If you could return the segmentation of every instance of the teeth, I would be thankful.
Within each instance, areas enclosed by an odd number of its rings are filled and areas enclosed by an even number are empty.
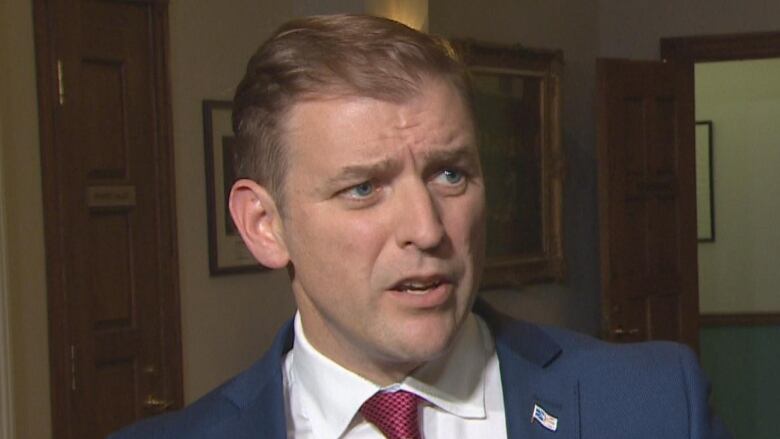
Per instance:
[[[407,289],[409,290],[404,290],[405,293],[413,295],[423,295],[427,293],[429,291],[427,290],[417,290]]]
[[[412,283],[403,284],[399,289],[402,291],[407,292],[413,294],[421,294],[421,292],[425,292],[438,286],[441,282],[425,283],[412,282]]]

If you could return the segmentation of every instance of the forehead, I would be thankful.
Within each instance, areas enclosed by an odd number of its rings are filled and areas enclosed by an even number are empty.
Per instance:
[[[401,102],[392,102],[357,96],[345,96],[305,100],[295,104],[290,110],[284,124],[285,137],[292,168],[308,157],[313,158],[321,165],[340,160],[360,160],[395,154],[405,149],[415,154],[425,155],[430,150],[452,147],[472,146],[474,142],[474,128],[471,113],[463,98],[456,88],[448,82],[431,80],[421,84],[420,92]]]

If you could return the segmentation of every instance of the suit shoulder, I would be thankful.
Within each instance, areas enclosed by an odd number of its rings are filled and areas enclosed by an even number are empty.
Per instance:
[[[680,343],[667,341],[653,341],[634,343],[611,343],[586,335],[559,328],[541,327],[542,331],[561,346],[561,354],[549,365],[548,369],[577,380],[588,397],[600,395],[601,400],[613,399],[622,402],[633,400],[641,393],[644,403],[668,404],[672,399],[683,409],[692,398],[706,405],[706,397],[699,398],[709,392],[709,383],[700,367],[696,356],[690,348]]]
[[[628,354],[635,353],[677,357],[693,355],[691,349],[687,346],[678,342],[670,341],[648,341],[629,343],[616,343],[602,340],[589,335],[558,327],[543,325],[535,325],[541,330],[560,345],[564,351],[571,352],[585,353],[590,352],[606,354]]]
[[[690,348],[680,343],[668,341],[652,341],[633,343],[615,343],[604,341],[588,335],[554,327],[540,326],[541,330],[561,346],[562,353],[556,363],[565,368],[569,366],[577,367],[581,372],[598,371],[601,376],[606,368],[624,369],[629,368],[635,373],[639,371],[652,371],[689,370],[693,368],[698,373],[698,362],[694,353]]]

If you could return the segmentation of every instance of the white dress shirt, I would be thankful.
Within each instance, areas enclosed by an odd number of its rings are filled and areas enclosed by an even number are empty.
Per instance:
[[[469,314],[450,351],[441,358],[424,365],[399,383],[383,388],[340,366],[316,350],[306,339],[300,319],[300,314],[296,314],[294,323],[295,339],[293,348],[285,357],[283,371],[288,438],[303,439],[374,439],[384,437],[375,426],[364,419],[358,412],[364,401],[381,389],[403,389],[421,396],[425,401],[421,409],[421,430],[425,439],[446,438],[506,438],[506,428],[503,397],[498,362],[492,337],[485,323],[477,315]]]

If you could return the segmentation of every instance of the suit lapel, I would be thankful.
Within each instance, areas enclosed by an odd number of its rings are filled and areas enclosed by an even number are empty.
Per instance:
[[[531,363],[505,347],[497,347],[505,404],[508,435],[509,439],[543,439],[576,439],[580,437],[579,426],[579,398],[578,383],[574,380],[562,378]],[[555,431],[550,430],[537,420],[533,420],[532,415],[536,405],[549,415],[557,419],[557,427]]]
[[[475,306],[475,311],[484,318],[494,335],[501,374],[502,388],[504,398],[508,438],[513,439],[580,439],[579,412],[579,384],[576,379],[561,375],[553,370],[552,365],[562,353],[558,344],[539,328],[521,321],[515,321],[494,311],[479,300]],[[558,420],[554,431],[549,429],[541,422],[532,418],[535,406],[539,406],[546,414]]]

